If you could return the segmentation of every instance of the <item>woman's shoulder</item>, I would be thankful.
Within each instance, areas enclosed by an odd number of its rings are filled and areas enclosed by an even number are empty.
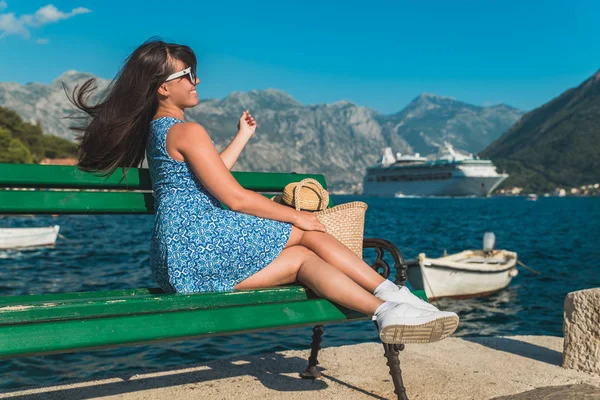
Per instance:
[[[205,137],[212,141],[214,145],[214,143],[206,130],[200,123],[193,121],[182,121],[174,125],[170,130],[176,134],[174,136],[182,137],[180,138],[184,139],[188,139],[192,137],[197,138],[198,136]]]
[[[187,129],[197,129],[199,128],[204,129],[204,127],[199,123],[195,121],[186,121],[178,120],[180,121],[180,123],[176,124],[181,127],[185,127]]]
[[[187,134],[194,134],[203,133],[207,131],[200,123],[193,121],[186,121],[178,120],[180,121],[173,126],[172,130],[181,132],[185,132]]]

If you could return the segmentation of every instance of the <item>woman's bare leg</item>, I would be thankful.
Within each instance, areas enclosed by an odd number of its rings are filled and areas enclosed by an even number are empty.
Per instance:
[[[302,245],[312,251],[322,259],[342,272],[363,288],[372,293],[377,286],[385,280],[367,264],[348,248],[328,233],[316,231],[303,231],[293,225],[289,241],[288,246]]]
[[[329,264],[312,251],[303,246],[292,246],[284,249],[276,259],[266,267],[235,286],[235,289],[250,289],[271,287],[299,281],[307,286],[318,295],[343,306],[372,316],[377,308],[383,301],[369,293],[342,272]]]

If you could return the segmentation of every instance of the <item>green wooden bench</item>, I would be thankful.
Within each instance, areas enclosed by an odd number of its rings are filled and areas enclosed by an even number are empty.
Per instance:
[[[301,375],[305,378],[318,378],[320,374],[316,367],[324,325],[366,319],[365,315],[344,308],[318,297],[302,286],[291,285],[283,287],[222,293],[168,294],[157,288],[147,288],[90,292],[10,296],[0,297],[0,358],[59,353],[174,340],[179,340],[300,326],[313,326],[312,349],[307,368]],[[0,164],[0,214],[150,214],[154,212],[150,177],[147,169],[131,169],[123,181],[121,168],[108,178],[100,177],[71,166]],[[263,193],[279,193],[289,183],[308,177],[316,179],[326,188],[326,182],[322,175],[283,173],[234,172],[234,176],[244,188]],[[399,250],[390,242],[383,239],[365,239],[363,247],[374,249],[377,256],[371,267],[387,278],[391,269],[384,259],[386,253],[392,256],[396,270],[396,282],[403,285],[406,280],[406,265]],[[398,399],[406,399],[398,356],[404,345],[383,345]]]

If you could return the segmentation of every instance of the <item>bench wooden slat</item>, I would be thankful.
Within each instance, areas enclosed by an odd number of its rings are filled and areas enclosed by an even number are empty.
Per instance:
[[[95,192],[73,191],[20,191],[0,190],[0,213],[9,214],[108,214],[150,214],[154,212],[153,193],[133,192]]]
[[[98,348],[104,348],[130,344],[141,344],[178,339],[178,340],[229,334],[302,326],[320,325],[344,321],[366,319],[365,315],[337,307],[327,300],[321,299],[313,300],[229,307],[210,309],[97,318],[12,325],[0,327],[0,357],[38,355]]]
[[[320,174],[283,173],[267,172],[234,172],[231,173],[240,185],[249,190],[264,192],[282,192],[286,185],[290,183],[299,181],[306,178],[311,178],[317,180],[327,190],[327,186],[324,175]]]
[[[165,293],[159,288],[140,288],[136,289],[123,289],[88,292],[81,292],[36,294],[8,296],[0,296],[0,307],[5,306],[12,305],[29,304],[39,302],[48,302],[73,300],[96,299],[105,298],[124,297],[146,295],[151,295]]]
[[[107,178],[91,173],[84,172],[73,166],[40,165],[30,164],[14,164],[0,163],[0,187],[9,187],[64,188],[113,189],[136,190],[152,190],[149,172],[146,168],[133,168],[129,170],[126,180],[119,182],[123,172],[122,168],[117,169],[112,175]],[[327,189],[325,179],[322,174],[308,174],[265,172],[244,172],[232,171],[233,175],[242,186],[250,190],[265,192],[281,192],[288,183],[298,181],[305,178],[312,178],[318,180]]]
[[[65,188],[124,188],[142,190],[151,190],[151,182],[148,169],[141,169],[133,168],[129,170],[126,180],[119,182],[124,170],[123,168],[118,168],[111,176],[107,178],[91,173],[85,172],[74,166],[45,165],[27,164],[14,164],[0,163],[0,187],[42,187]]]
[[[299,301],[309,300],[309,295],[302,286],[289,286],[285,287],[220,293],[168,294],[149,294],[134,296],[120,296],[80,299],[66,299],[60,300],[12,303],[0,306],[0,328],[5,325],[9,325],[64,320],[81,320],[91,318],[125,315],[137,315],[141,314],[227,307],[268,303]]]
[[[17,191],[0,190],[0,214],[154,214],[154,198],[152,193],[136,192],[104,192],[64,191],[35,190]],[[330,197],[329,207],[333,207],[333,201]],[[273,194],[262,194],[266,197],[271,198]]]

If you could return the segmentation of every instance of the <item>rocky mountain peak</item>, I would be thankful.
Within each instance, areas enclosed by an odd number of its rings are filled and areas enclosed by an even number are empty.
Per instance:
[[[268,98],[275,101],[284,102],[293,105],[301,105],[301,103],[294,99],[291,95],[284,91],[278,89],[269,88],[261,90],[253,90],[249,92],[256,96],[259,96],[264,98]]]
[[[415,100],[426,101],[434,101],[451,100],[455,100],[455,98],[451,97],[438,95],[433,93],[426,92],[422,92]]]
[[[292,96],[285,92],[281,90],[269,88],[267,89],[255,90],[247,91],[249,92],[235,91],[231,92],[227,97],[232,99],[239,98],[266,98],[274,100],[282,101],[291,102],[295,104],[300,104]]]
[[[593,89],[593,93],[597,95],[600,91],[600,70],[599,70],[586,81],[584,83],[582,86],[586,87],[586,89],[594,88]]]
[[[226,106],[240,106],[246,109],[255,109],[259,108],[277,110],[297,107],[301,107],[303,105],[290,95],[283,91],[270,88],[269,89],[259,90],[254,90],[247,92],[234,91],[221,101]]]
[[[463,104],[454,98],[445,96],[438,95],[431,93],[424,92],[412,100],[408,105],[402,112],[404,112],[408,110],[412,110],[419,113],[436,108],[443,107],[453,106],[457,104]]]
[[[73,82],[85,81],[91,78],[96,78],[99,80],[103,80],[105,79],[95,77],[95,76],[89,73],[72,70],[68,70],[62,74],[52,82],[52,86],[58,85],[62,82],[69,84]]]
[[[340,100],[330,104],[329,106],[336,108],[342,108],[353,107],[357,107],[355,106],[357,105],[352,102],[345,100]]]

